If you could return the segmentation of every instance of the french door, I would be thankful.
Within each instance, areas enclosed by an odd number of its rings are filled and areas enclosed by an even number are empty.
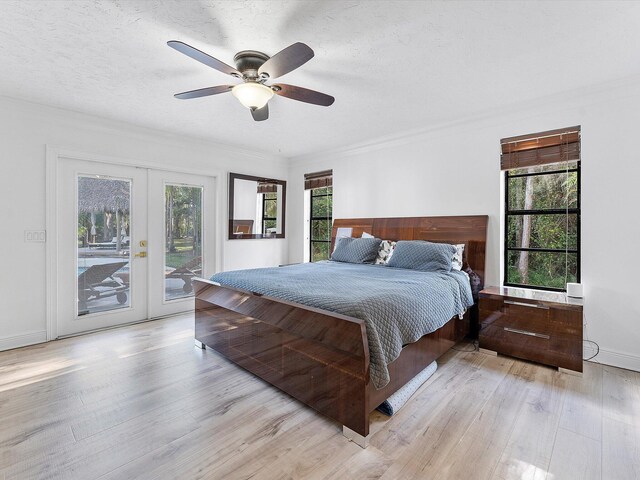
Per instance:
[[[61,158],[57,170],[57,336],[64,336],[173,314],[193,309],[192,278],[213,274],[214,270],[215,241],[214,202],[214,178],[128,166]]]
[[[149,218],[148,269],[150,279],[148,297],[149,319],[194,309],[192,278],[214,275],[214,237],[215,233],[214,214],[214,179],[210,177],[156,170],[148,170],[148,214]]]

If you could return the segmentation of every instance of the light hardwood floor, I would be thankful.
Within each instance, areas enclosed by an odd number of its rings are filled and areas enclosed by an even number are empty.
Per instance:
[[[375,413],[371,446],[365,451],[342,436],[340,427],[212,352],[193,348],[193,317],[181,316],[0,353],[0,480],[17,479],[246,479],[493,479],[640,479],[640,374],[587,362],[583,378],[559,373],[553,369],[509,358],[474,352],[451,351],[441,358],[437,372],[392,420]]]

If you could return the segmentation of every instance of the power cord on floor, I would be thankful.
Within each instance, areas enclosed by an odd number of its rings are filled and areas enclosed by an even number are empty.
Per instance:
[[[462,352],[471,352],[478,351],[479,349],[479,341],[477,340],[472,340],[474,341],[462,348],[458,348],[457,346],[452,347],[452,350],[454,350]]]
[[[596,357],[599,353],[600,349],[599,345],[595,342],[590,340],[584,340],[584,343],[592,344],[594,345],[596,349],[596,353],[589,357],[582,360],[586,361],[590,361]]]
[[[584,338],[583,343],[590,344],[595,346],[596,353],[591,356],[587,358],[583,358],[584,361],[591,361],[599,354],[600,350],[599,344],[596,342],[588,339],[587,327],[588,323],[586,320],[586,316],[583,316],[584,320],[585,340]],[[600,362],[594,361],[598,364]]]

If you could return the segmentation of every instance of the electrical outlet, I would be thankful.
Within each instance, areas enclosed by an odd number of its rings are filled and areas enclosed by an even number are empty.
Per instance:
[[[46,242],[46,230],[25,230],[24,233],[24,241],[27,243],[42,243]]]

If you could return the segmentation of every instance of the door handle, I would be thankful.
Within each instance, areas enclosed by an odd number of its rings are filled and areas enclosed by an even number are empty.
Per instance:
[[[147,253],[146,251],[142,251],[140,252],[135,254],[134,257],[145,258],[147,257]]]

